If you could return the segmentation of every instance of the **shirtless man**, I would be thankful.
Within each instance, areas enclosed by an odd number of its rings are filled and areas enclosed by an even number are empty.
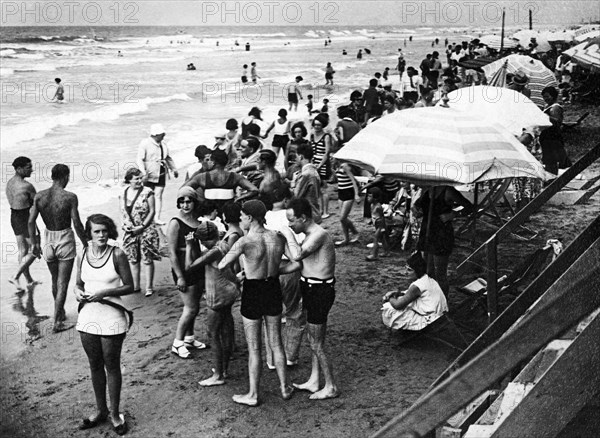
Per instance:
[[[244,275],[241,311],[249,354],[248,364],[249,372],[249,390],[247,394],[233,396],[233,402],[250,406],[258,406],[258,391],[262,367],[261,346],[263,317],[266,322],[267,337],[274,356],[274,362],[280,382],[280,387],[283,399],[288,401],[294,389],[288,383],[285,354],[281,334],[282,294],[278,276],[280,263],[284,252],[291,258],[290,251],[285,239],[281,234],[264,228],[266,208],[262,201],[252,200],[246,202],[242,207],[240,225],[242,229],[248,230],[248,234],[238,240],[217,266],[221,270],[232,264],[242,255],[244,255]]]
[[[300,198],[291,199],[286,213],[290,228],[296,233],[305,233],[306,237],[301,246],[300,254],[294,259],[296,263],[289,264],[281,269],[281,273],[288,273],[301,269],[301,275],[300,285],[304,309],[306,309],[308,333],[312,354],[312,370],[308,381],[302,384],[293,384],[295,388],[312,392],[310,399],[318,400],[338,397],[339,392],[334,379],[332,367],[325,353],[324,347],[327,317],[335,298],[335,254],[334,243],[331,237],[324,229],[313,221],[310,203],[306,199]],[[325,380],[325,386],[319,391],[319,373],[322,369]],[[294,239],[293,234],[286,233],[286,240]]]
[[[52,277],[52,291],[55,301],[54,324],[54,332],[58,332],[69,328],[63,323],[66,319],[64,307],[68,287],[76,254],[75,238],[71,225],[71,220],[84,247],[88,244],[78,210],[78,199],[76,195],[65,190],[69,178],[70,170],[65,164],[56,164],[52,169],[52,177],[53,183],[50,188],[42,191],[35,195],[29,217],[28,226],[30,235],[35,237],[36,221],[40,213],[46,227],[45,234],[45,241],[42,253],[46,261]],[[36,238],[33,247],[33,253],[37,255],[40,251],[40,240]]]
[[[62,84],[61,83],[61,79],[59,78],[55,78],[55,81],[57,85],[57,88],[52,100],[55,100],[60,103],[63,103],[64,99],[64,88]]]
[[[288,95],[289,111],[297,111],[299,99],[303,99],[302,94],[299,87],[299,83],[303,80],[302,76],[296,76],[294,83],[289,86],[288,91]]]
[[[6,190],[6,194],[11,210],[11,224],[16,238],[19,251],[19,261],[20,265],[17,272],[14,277],[9,278],[9,282],[17,287],[18,291],[23,291],[19,281],[20,274],[23,274],[27,282],[27,286],[30,287],[36,284],[29,272],[29,267],[40,254],[29,253],[30,245],[28,227],[29,214],[36,192],[34,186],[24,179],[31,176],[33,171],[31,159],[23,156],[19,156],[13,161],[12,165],[15,170],[15,174],[7,183]]]

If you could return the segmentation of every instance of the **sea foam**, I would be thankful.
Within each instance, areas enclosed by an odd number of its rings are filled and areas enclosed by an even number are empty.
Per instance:
[[[4,148],[13,148],[20,143],[25,141],[43,138],[57,128],[63,126],[73,126],[83,121],[103,122],[116,120],[123,115],[138,113],[147,111],[150,105],[161,104],[176,100],[187,101],[192,99],[187,94],[182,93],[169,96],[153,98],[143,98],[136,102],[115,104],[106,105],[91,111],[61,114],[54,116],[39,117],[35,119],[30,119],[25,123],[18,124],[13,126],[4,126],[0,135],[1,141]]]

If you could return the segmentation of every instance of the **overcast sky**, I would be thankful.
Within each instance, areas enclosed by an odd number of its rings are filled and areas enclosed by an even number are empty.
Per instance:
[[[494,27],[500,26],[502,6],[506,9],[506,26],[528,26],[528,10],[533,10],[534,26],[568,23],[578,23],[582,20],[598,20],[600,13],[600,4],[597,0],[585,1],[527,1],[523,0],[503,1],[352,1],[288,1],[284,0],[244,1],[213,1],[191,0],[184,1],[120,0],[83,1],[79,0],[12,1],[0,0],[2,25],[76,25],[91,26],[114,25],[170,25],[177,26],[230,25],[294,25],[323,26],[350,25],[365,26],[376,25],[446,27],[469,25],[473,26]]]

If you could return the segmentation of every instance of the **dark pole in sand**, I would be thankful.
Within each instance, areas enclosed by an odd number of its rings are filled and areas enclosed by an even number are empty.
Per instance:
[[[532,11],[533,10],[529,9],[529,30],[532,30]]]
[[[505,21],[505,10],[503,7],[502,14],[502,20],[501,33],[501,37],[500,54],[503,50],[504,46],[503,46]]]
[[[472,226],[472,238],[471,245],[473,250],[477,249],[476,243],[477,245],[476,230],[477,215],[478,207],[477,209],[478,201],[478,190],[479,186],[478,183],[475,183],[474,192],[474,199],[473,204],[475,208],[474,218]]]
[[[435,186],[431,186],[429,189],[429,196],[430,198],[428,214],[426,231],[424,251],[426,256],[426,263],[427,271],[429,271],[430,266],[430,256],[429,258],[430,253],[428,249],[429,241],[430,241],[431,223],[433,215],[434,202],[435,190]]]

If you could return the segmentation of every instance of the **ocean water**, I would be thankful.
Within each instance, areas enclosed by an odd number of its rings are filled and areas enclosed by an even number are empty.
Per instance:
[[[425,54],[434,50],[444,53],[443,41],[460,42],[482,31],[468,28],[381,27],[361,28],[349,26],[326,28],[288,27],[225,27],[70,27],[0,28],[0,77],[2,92],[0,119],[0,142],[2,153],[0,202],[2,206],[2,282],[6,291],[8,273],[13,271],[17,261],[15,240],[9,225],[9,212],[5,192],[6,181],[13,175],[12,160],[19,155],[29,156],[35,165],[31,180],[38,191],[51,186],[50,170],[54,164],[61,162],[71,166],[71,181],[68,188],[79,196],[81,211],[114,200],[119,194],[124,171],[134,162],[139,141],[149,135],[150,124],[161,122],[167,130],[166,139],[177,166],[182,170],[194,161],[194,148],[200,144],[213,145],[215,134],[225,132],[225,121],[232,117],[241,120],[252,106],[262,107],[265,124],[273,121],[279,108],[287,108],[287,92],[284,87],[301,74],[304,98],[297,113],[290,114],[290,119],[307,119],[306,94],[314,94],[317,108],[325,96],[333,107],[347,101],[351,90],[366,87],[374,72],[390,67],[392,83],[396,88],[400,81],[394,71],[399,47],[403,49],[408,66],[418,66]],[[10,293],[2,293],[0,308],[4,320],[25,322],[22,304]],[[242,65],[256,62],[260,79],[257,86],[241,86]],[[36,294],[36,304],[45,315],[51,314],[52,299],[46,282],[41,293]],[[50,102],[56,89],[54,77],[60,77],[65,88],[65,104]],[[335,68],[335,88],[324,88],[324,72],[327,61]],[[34,263],[34,278],[48,274],[43,263]],[[360,48],[372,51],[359,60],[355,56]],[[185,71],[188,63],[195,63],[196,71]],[[431,42],[437,36],[441,43],[432,49]],[[324,46],[325,38],[331,38],[331,45]],[[250,52],[244,49],[247,42],[252,46]]]
[[[2,110],[0,114],[0,143],[2,147],[2,205],[6,205],[3,187],[12,174],[11,161],[17,155],[25,155],[33,159],[35,172],[31,180],[39,190],[50,185],[50,169],[57,161],[70,164],[72,172],[71,189],[78,193],[84,205],[102,203],[114,197],[125,170],[134,161],[138,142],[147,135],[150,124],[160,122],[167,128],[167,141],[178,166],[182,168],[194,161],[193,150],[199,144],[213,145],[215,134],[223,132],[226,119],[233,117],[240,120],[255,105],[263,109],[265,122],[270,123],[280,107],[287,107],[286,86],[298,75],[302,75],[305,100],[300,103],[301,110],[290,118],[307,117],[304,105],[307,94],[314,94],[316,106],[327,96],[333,106],[346,100],[351,89],[367,87],[373,72],[395,67],[398,47],[403,47],[408,59],[418,64],[435,32],[429,28],[339,28],[326,30],[295,27],[230,28],[108,27],[95,28],[50,27],[46,28],[2,28],[0,49],[2,92]],[[258,86],[241,86],[242,65],[256,62],[260,78]],[[66,103],[60,104],[51,101],[55,91],[54,77],[60,77],[65,88]],[[332,62],[336,72],[334,89],[323,88],[326,62]],[[370,48],[371,54],[358,61],[356,54],[359,48]],[[405,49],[402,44],[411,34],[415,40]],[[465,39],[459,29],[454,29],[455,40]],[[195,63],[196,71],[185,71],[188,63]],[[325,48],[324,39],[330,37],[333,43]],[[246,42],[251,43],[251,51],[244,51]],[[3,226],[3,238],[11,237],[5,231]],[[397,74],[392,80],[398,82]]]

